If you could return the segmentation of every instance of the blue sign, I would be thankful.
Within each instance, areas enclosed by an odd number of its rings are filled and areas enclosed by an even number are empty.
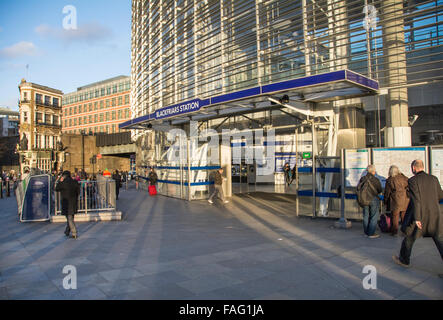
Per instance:
[[[197,99],[163,108],[156,111],[155,112],[155,119],[161,119],[183,114],[199,111],[203,105],[202,106],[202,102],[200,99]]]

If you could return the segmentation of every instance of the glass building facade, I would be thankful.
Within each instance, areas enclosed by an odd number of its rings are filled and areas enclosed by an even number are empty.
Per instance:
[[[149,114],[160,108],[198,97],[202,99],[213,96],[255,86],[342,69],[349,69],[378,80],[382,88],[390,88],[387,96],[388,111],[387,126],[405,126],[408,103],[408,85],[438,80],[443,68],[442,45],[443,1],[353,0],[296,1],[292,0],[201,0],[133,0],[132,5],[132,79],[133,117]]]
[[[316,138],[310,128],[300,129],[294,136],[294,126],[301,126],[302,122],[295,111],[288,108],[272,109],[272,103],[263,95],[261,100],[241,102],[198,111],[196,116],[169,121],[169,125],[181,127],[187,131],[186,122],[214,112],[219,115],[199,121],[198,128],[221,130],[225,128],[252,129],[266,127],[281,128],[276,138],[282,146],[280,153],[293,153],[297,146],[309,153],[315,144],[318,156],[337,157],[341,148],[390,147],[437,143],[435,132],[443,131],[443,117],[439,111],[443,100],[442,70],[443,66],[442,41],[443,1],[399,0],[207,0],[132,0],[132,54],[131,97],[132,119],[148,118],[158,110],[196,99],[207,99],[290,80],[348,70],[377,81],[379,85],[377,95],[339,98],[313,106],[319,120],[323,109],[330,120],[330,128],[325,130],[325,124],[316,126]],[[207,174],[193,173],[190,168],[224,165],[220,163],[193,164],[192,159],[171,164],[165,151],[172,146],[159,131],[150,134],[138,127],[133,133],[138,145],[137,167],[146,168],[150,165],[157,165],[168,188],[175,189],[163,193],[188,199],[195,198],[194,193],[183,189],[183,185],[191,187],[208,180]],[[270,105],[266,111],[243,114],[237,110],[257,103]],[[234,182],[234,171],[243,172],[243,164],[232,169]],[[277,183],[273,176],[260,181]],[[230,113],[233,104],[237,107],[236,112]],[[172,168],[176,171],[173,179],[170,173]],[[199,145],[201,152],[205,153],[203,145]],[[432,130],[433,140],[427,134]]]

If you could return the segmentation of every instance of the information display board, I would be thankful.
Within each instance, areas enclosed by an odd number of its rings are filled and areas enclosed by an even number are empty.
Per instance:
[[[443,147],[432,147],[431,150],[430,154],[431,154],[430,158],[430,162],[431,174],[437,177],[439,180],[442,187],[443,189]]]
[[[345,149],[344,155],[345,157],[345,187],[357,187],[359,180],[363,176],[365,171],[367,167],[370,163],[370,154],[369,149]]]
[[[376,148],[372,149],[372,161],[376,168],[377,174],[384,189],[385,182],[389,175],[389,169],[391,165],[395,165],[399,168],[400,172],[409,178],[413,176],[411,169],[411,165],[412,161],[418,159],[423,160],[425,167],[425,171],[428,172],[429,168],[427,161],[427,147],[402,147],[400,148]]]

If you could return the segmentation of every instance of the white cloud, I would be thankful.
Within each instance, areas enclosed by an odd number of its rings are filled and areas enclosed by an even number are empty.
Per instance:
[[[37,55],[38,51],[37,47],[31,42],[23,41],[21,41],[11,46],[0,49],[0,59],[1,57],[8,58],[16,58],[24,56],[33,56]]]
[[[112,37],[113,33],[111,29],[96,23],[81,24],[77,29],[72,29],[68,30],[61,28],[55,28],[45,24],[40,25],[35,28],[35,32],[39,35],[43,37],[48,37],[57,39],[68,45],[74,43],[85,43],[89,45],[93,45],[104,41]]]

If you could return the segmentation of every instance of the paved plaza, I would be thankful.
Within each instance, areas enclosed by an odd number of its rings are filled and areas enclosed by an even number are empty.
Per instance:
[[[419,239],[413,250],[411,269],[403,269],[392,262],[391,256],[398,253],[402,239],[383,234],[380,239],[369,239],[363,236],[361,222],[354,222],[350,230],[340,230],[332,228],[334,220],[295,217],[291,208],[276,197],[266,200],[254,194],[235,196],[224,206],[217,202],[212,205],[205,201],[190,202],[161,196],[149,197],[146,191],[122,188],[117,208],[124,213],[123,221],[78,223],[79,239],[68,239],[63,235],[65,224],[18,223],[15,197],[0,200],[0,299],[240,299],[443,299],[443,280],[437,275],[443,272],[443,264],[432,239]],[[63,268],[67,265],[75,266],[77,271],[77,290],[65,290],[63,286]],[[373,265],[377,271],[376,289],[364,290],[362,282],[367,275],[362,272],[365,265]]]

